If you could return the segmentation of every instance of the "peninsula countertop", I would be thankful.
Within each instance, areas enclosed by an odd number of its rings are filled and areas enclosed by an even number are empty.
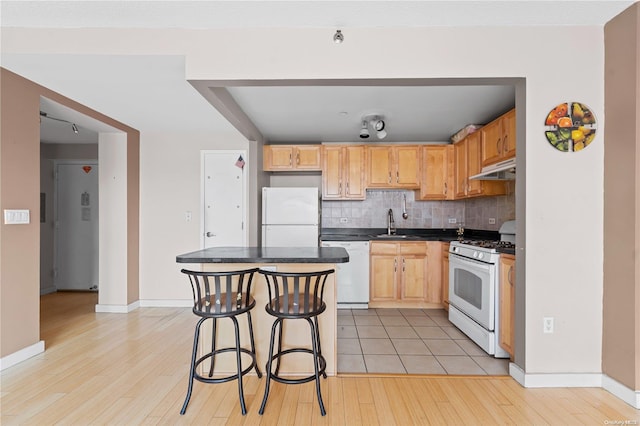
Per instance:
[[[179,255],[175,258],[177,263],[289,263],[319,263],[323,264],[340,263],[345,263],[349,261],[349,257],[347,252],[344,248],[338,247],[213,247]]]

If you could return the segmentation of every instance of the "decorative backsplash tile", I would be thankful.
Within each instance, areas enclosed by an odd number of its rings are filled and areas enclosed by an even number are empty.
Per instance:
[[[493,197],[484,197],[465,200],[447,201],[415,201],[415,191],[381,190],[367,190],[367,198],[363,201],[322,201],[322,227],[337,228],[386,228],[388,210],[392,209],[395,222],[397,228],[456,228],[461,220],[465,227],[474,229],[497,230],[504,221],[515,219],[515,200],[514,189],[510,187],[509,195]],[[407,219],[402,219],[403,205],[403,195],[406,196]],[[495,219],[495,224],[488,223],[490,218]],[[456,219],[456,223],[449,223],[449,219]]]

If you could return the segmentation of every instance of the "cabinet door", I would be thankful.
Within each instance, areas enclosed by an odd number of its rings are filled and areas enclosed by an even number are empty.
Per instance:
[[[441,200],[453,198],[454,189],[450,183],[451,166],[453,158],[452,152],[453,148],[450,144],[445,146],[426,146],[422,148],[422,177],[420,185],[420,190],[419,199],[424,200]]]
[[[499,311],[500,330],[499,335],[500,346],[509,353],[512,359],[514,352],[514,336],[515,304],[515,257],[503,254],[500,257]]]
[[[396,255],[380,255],[372,254],[370,257],[370,301],[392,301],[397,299],[397,279],[398,261]]]
[[[409,188],[418,188],[420,184],[420,147],[416,146],[408,146],[404,147],[394,147],[394,172],[392,175],[393,186]]]
[[[321,170],[321,145],[301,145],[296,147],[295,152],[295,163],[294,168],[300,170]]]
[[[462,198],[466,197],[467,191],[467,159],[466,138],[454,144],[455,170],[455,198]]]
[[[427,260],[427,256],[399,256],[399,264],[401,280],[401,291],[400,300],[422,301],[426,301],[426,284]]]
[[[502,120],[503,122],[503,138],[502,136],[503,141],[502,158],[503,160],[511,158],[516,155],[516,119],[515,108],[504,115]]]
[[[449,243],[442,243],[442,303],[445,309],[445,310],[449,311]]]
[[[480,129],[482,150],[481,151],[481,165],[485,166],[499,162],[502,158],[503,146],[503,134],[502,117],[484,126]]]
[[[369,187],[378,188],[383,188],[390,187],[392,183],[391,173],[392,157],[392,150],[388,147],[367,147],[368,157],[368,174],[367,183]]]
[[[344,159],[344,163],[343,172],[345,184],[345,197],[351,199],[365,199],[366,195],[364,180],[365,152],[365,147],[361,145],[359,146],[345,146],[343,155]]]
[[[288,145],[265,145],[263,151],[263,169],[266,171],[289,170],[293,170],[294,146]]]
[[[479,180],[469,180],[468,177],[475,175],[480,173],[482,168],[481,157],[481,141],[479,132],[475,132],[466,137],[467,144],[467,196],[481,195],[483,188],[483,181]]]
[[[323,199],[339,199],[343,197],[342,168],[343,161],[342,158],[342,152],[343,148],[340,146],[323,146],[323,151],[322,182],[323,180],[322,191]]]

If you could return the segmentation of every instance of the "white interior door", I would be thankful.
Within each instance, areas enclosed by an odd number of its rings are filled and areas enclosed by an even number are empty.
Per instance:
[[[247,246],[247,241],[245,200],[246,198],[246,181],[245,176],[248,165],[246,151],[237,150],[231,151],[203,151],[202,156],[203,168],[203,197],[202,248],[228,246]]]
[[[59,290],[89,290],[98,288],[98,264],[99,260],[98,241],[99,220],[98,213],[98,163],[66,164],[58,163],[56,167],[56,184],[55,251],[54,287]]]

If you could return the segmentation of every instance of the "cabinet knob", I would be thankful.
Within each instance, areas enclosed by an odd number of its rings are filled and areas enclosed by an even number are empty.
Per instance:
[[[498,138],[496,144],[496,150],[498,154],[500,154],[502,149],[501,138]]]

